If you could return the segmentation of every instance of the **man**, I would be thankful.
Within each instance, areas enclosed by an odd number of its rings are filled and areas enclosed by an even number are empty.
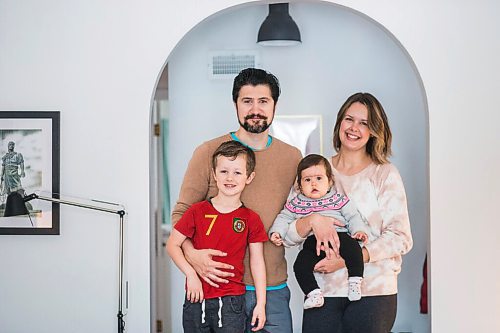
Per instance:
[[[238,130],[204,143],[196,149],[185,174],[178,201],[173,210],[172,217],[174,225],[190,205],[214,196],[217,192],[216,183],[210,168],[210,160],[214,151],[223,141],[236,140],[253,149],[256,156],[255,178],[244,190],[241,197],[243,204],[259,214],[267,232],[283,207],[295,179],[297,165],[301,158],[301,154],[299,150],[269,135],[269,129],[274,117],[276,104],[280,93],[279,82],[275,76],[260,69],[249,68],[241,71],[234,81],[232,94],[240,126]],[[266,324],[261,332],[288,333],[292,332],[292,322],[289,306],[290,292],[286,284],[287,272],[284,249],[266,241],[264,245],[264,252],[267,280]],[[195,250],[190,241],[185,241],[182,247],[187,260],[205,281],[214,286],[228,281],[233,275],[231,266],[212,260],[212,256],[222,256],[227,255],[217,250]],[[247,318],[252,318],[251,314],[256,302],[255,290],[250,272],[247,252],[244,263],[245,268],[244,281],[247,291],[245,295]],[[247,322],[247,331],[251,331],[251,323]]]
[[[16,191],[24,195],[24,191],[21,184],[21,177],[25,177],[24,166],[24,160],[22,154],[14,151],[15,145],[11,140],[8,144],[8,151],[2,158],[2,162],[1,181],[7,195],[11,193]]]

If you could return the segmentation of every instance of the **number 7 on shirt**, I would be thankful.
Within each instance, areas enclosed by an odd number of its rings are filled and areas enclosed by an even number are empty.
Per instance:
[[[207,237],[209,235],[214,224],[218,216],[219,215],[211,215],[207,214],[206,213],[205,218],[211,218],[212,220],[206,233]]]

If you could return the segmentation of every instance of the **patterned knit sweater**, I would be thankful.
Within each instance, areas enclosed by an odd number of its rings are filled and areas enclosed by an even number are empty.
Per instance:
[[[296,220],[307,216],[311,214],[315,213],[334,218],[338,221],[343,223],[344,227],[336,226],[337,232],[348,232],[352,235],[357,232],[363,232],[368,235],[369,231],[368,225],[364,222],[355,205],[347,196],[339,193],[332,187],[329,192],[322,197],[317,199],[312,199],[307,197],[300,193],[298,194],[293,193],[283,209],[279,214],[269,232],[269,237],[274,232],[278,232],[283,240],[291,223]]]
[[[364,277],[362,285],[362,296],[389,295],[397,293],[397,276],[401,270],[402,256],[411,249],[413,242],[410,228],[406,196],[401,176],[395,166],[389,163],[378,165],[372,163],[362,171],[354,175],[348,176],[341,174],[334,168],[333,169],[337,190],[349,196],[356,204],[359,211],[370,227],[369,242],[365,246],[370,256],[370,262],[365,264]],[[347,272],[345,268],[329,274],[315,273],[316,279],[320,287],[327,297],[347,297]],[[298,235],[295,222],[290,225],[285,241],[291,244],[299,244],[306,240]]]
[[[273,137],[271,145],[262,150],[255,151],[256,159],[255,177],[251,183],[245,187],[240,200],[247,207],[258,213],[267,232],[284,205],[295,180],[297,166],[301,158],[301,154],[299,150]],[[173,210],[172,220],[175,225],[187,208],[194,203],[207,199],[216,195],[218,191],[211,167],[211,158],[213,153],[222,142],[233,140],[228,134],[202,144],[195,150],[187,168],[180,191],[179,198]],[[278,247],[267,241],[264,245],[264,254],[268,286],[276,286],[287,281],[287,268],[283,247]],[[249,264],[248,249],[244,260],[245,270],[243,282],[248,285],[253,285]]]

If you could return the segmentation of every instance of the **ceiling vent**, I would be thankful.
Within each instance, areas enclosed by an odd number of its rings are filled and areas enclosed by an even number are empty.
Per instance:
[[[249,68],[259,68],[258,56],[257,51],[216,51],[210,52],[209,59],[209,79],[233,79],[242,69]]]

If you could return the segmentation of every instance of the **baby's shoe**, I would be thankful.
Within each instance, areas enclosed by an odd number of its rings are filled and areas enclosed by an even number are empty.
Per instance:
[[[351,301],[356,301],[360,299],[361,299],[361,287],[362,277],[349,277],[348,282],[348,299]]]
[[[323,306],[324,302],[324,298],[321,289],[315,289],[308,294],[304,302],[304,309],[308,309]]]

